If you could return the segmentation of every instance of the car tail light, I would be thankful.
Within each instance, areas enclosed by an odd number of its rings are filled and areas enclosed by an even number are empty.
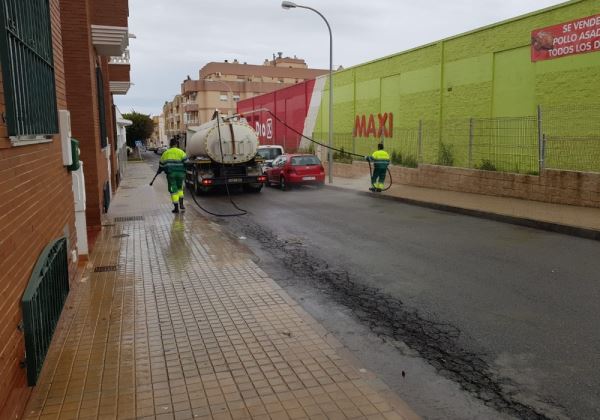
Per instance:
[[[203,179],[201,183],[203,184],[201,185],[211,185],[213,184],[213,180],[211,179]]]
[[[265,182],[267,181],[267,177],[265,176],[259,176],[257,180],[259,181],[257,182]]]
[[[322,166],[324,165],[320,165],[320,171],[323,172],[325,171],[324,167]]]

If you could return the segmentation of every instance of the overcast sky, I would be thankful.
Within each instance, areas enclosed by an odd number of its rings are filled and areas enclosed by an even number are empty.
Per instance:
[[[318,15],[308,10],[301,9],[283,10],[278,0],[129,0],[130,9],[129,30],[138,38],[130,40],[131,68],[131,80],[134,84],[126,96],[115,96],[117,105],[123,113],[133,110],[149,114],[160,114],[164,102],[180,92],[180,84],[187,75],[197,80],[199,69],[208,62],[238,59],[253,64],[262,64],[265,59],[280,51],[286,56],[297,56],[305,59],[311,68],[329,68],[328,34],[324,23]],[[334,47],[334,66],[348,67],[381,57],[399,52],[496,22],[564,2],[553,0],[330,0],[323,1],[304,0],[296,2],[318,9],[328,20],[332,28]]]

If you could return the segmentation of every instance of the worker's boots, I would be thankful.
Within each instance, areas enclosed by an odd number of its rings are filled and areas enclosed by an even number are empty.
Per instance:
[[[181,198],[179,198],[179,207],[181,210],[185,210],[184,201],[183,202],[183,197]]]
[[[175,214],[179,213],[179,204],[177,203],[173,203],[174,207],[174,210],[173,208],[172,213],[176,213]]]

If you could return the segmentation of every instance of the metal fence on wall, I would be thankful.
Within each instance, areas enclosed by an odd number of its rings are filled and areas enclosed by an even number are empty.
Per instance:
[[[493,170],[520,173],[535,173],[539,171],[538,122],[538,117],[524,117],[520,118],[470,119],[469,168]]]
[[[421,120],[413,127],[394,128],[393,137],[383,139],[386,150],[391,153],[394,164],[412,167],[419,163],[528,174],[537,174],[544,168],[553,169],[600,172],[600,105],[539,107],[538,115],[509,118],[486,118],[450,119],[442,121]],[[372,137],[358,138],[346,133],[334,133],[333,140],[335,148],[361,155],[371,154],[382,139]],[[314,133],[315,139],[327,145],[327,133]],[[335,159],[348,161],[352,158],[336,152]]]
[[[551,169],[572,170],[594,172],[600,172],[600,104],[595,106],[563,106],[542,108],[543,156],[544,167]]]

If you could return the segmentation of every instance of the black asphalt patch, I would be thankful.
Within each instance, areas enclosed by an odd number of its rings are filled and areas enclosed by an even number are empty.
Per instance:
[[[486,355],[477,354],[464,348],[460,343],[461,331],[452,325],[430,320],[418,311],[405,306],[401,300],[383,292],[379,289],[361,284],[346,271],[331,266],[325,261],[313,255],[299,242],[283,240],[264,228],[245,220],[240,227],[245,235],[258,241],[264,249],[280,259],[287,269],[336,301],[351,309],[358,319],[369,326],[378,336],[403,342],[434,367],[439,374],[459,384],[463,389],[493,408],[504,414],[525,419],[545,419],[554,418],[557,412],[564,411],[553,401],[535,401],[536,407],[518,400],[519,388],[517,384],[507,378],[499,377],[486,359]]]

